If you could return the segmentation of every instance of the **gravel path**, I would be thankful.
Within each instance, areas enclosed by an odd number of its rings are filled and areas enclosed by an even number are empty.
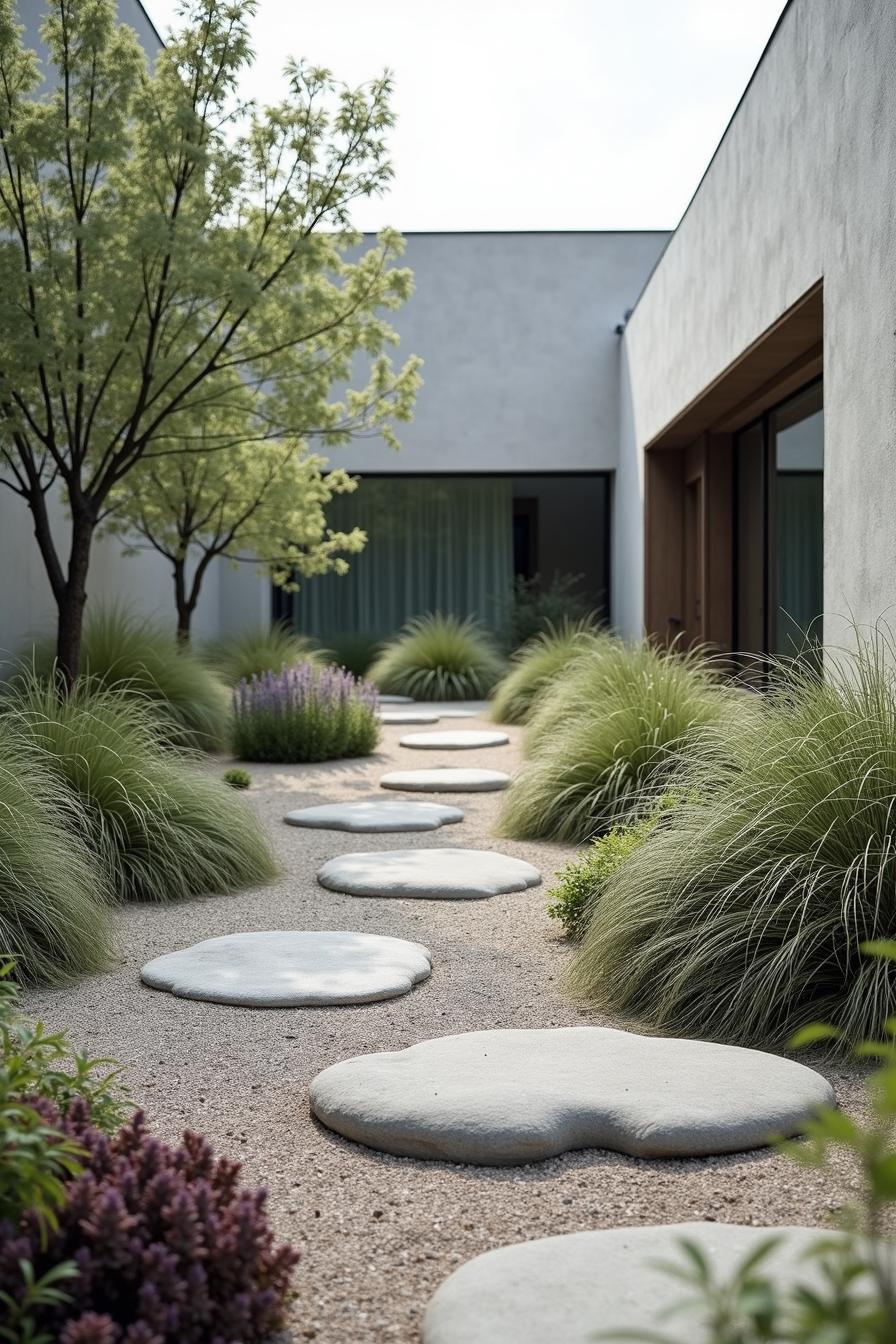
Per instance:
[[[309,1119],[307,1092],[310,1079],[325,1066],[354,1054],[402,1047],[424,1038],[480,1028],[573,1025],[584,1020],[561,992],[567,950],[543,911],[551,875],[574,852],[562,845],[496,841],[490,831],[501,806],[501,793],[440,797],[465,809],[466,820],[448,831],[378,836],[289,828],[281,820],[290,808],[330,801],[384,797],[376,783],[386,769],[466,764],[512,771],[519,765],[519,729],[510,729],[511,745],[468,752],[423,753],[398,747],[402,726],[388,726],[375,757],[308,767],[253,766],[250,799],[269,826],[283,866],[284,877],[270,888],[171,907],[130,907],[119,914],[121,960],[114,970],[66,988],[27,995],[26,1006],[91,1052],[124,1062],[133,1093],[162,1137],[174,1140],[185,1126],[202,1129],[220,1150],[241,1158],[248,1180],[268,1185],[276,1233],[300,1247],[293,1338],[336,1344],[416,1341],[428,1296],[453,1268],[480,1252],[523,1239],[601,1227],[707,1219],[755,1224],[820,1224],[850,1196],[851,1173],[842,1165],[832,1173],[808,1172],[770,1151],[709,1160],[647,1161],[591,1150],[516,1169],[470,1168],[393,1158],[345,1142]],[[174,998],[141,986],[138,969],[151,957],[227,931],[279,929],[350,929],[389,934],[425,943],[435,956],[433,977],[410,994],[385,1003],[343,1008],[250,1010]],[[500,849],[538,866],[546,885],[526,892],[471,903],[358,899],[320,889],[314,876],[322,861],[352,849],[435,848],[446,845]],[[856,1070],[824,1067],[844,1105],[856,1113],[862,1088]],[[485,720],[469,719],[463,727],[487,727]]]

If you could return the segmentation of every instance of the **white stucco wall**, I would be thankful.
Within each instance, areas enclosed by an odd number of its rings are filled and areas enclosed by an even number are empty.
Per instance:
[[[617,449],[619,339],[614,330],[636,298],[665,241],[667,233],[585,232],[523,233],[412,233],[407,236],[406,264],[415,272],[415,294],[392,319],[401,339],[396,361],[414,353],[424,358],[423,380],[413,422],[398,429],[402,447],[397,454],[379,442],[363,440],[331,454],[332,460],[358,472],[497,471],[583,471],[615,468]]]
[[[849,613],[863,623],[894,612],[896,558],[896,214],[893,207],[896,169],[896,7],[891,0],[792,0],[700,188],[639,301],[625,333],[623,440],[620,453],[630,465],[617,479],[617,569],[643,514],[642,448],[816,281],[824,279],[825,507],[825,636],[836,638],[836,617]],[[643,624],[642,584],[633,567],[630,585],[619,592],[616,613],[633,634]]]

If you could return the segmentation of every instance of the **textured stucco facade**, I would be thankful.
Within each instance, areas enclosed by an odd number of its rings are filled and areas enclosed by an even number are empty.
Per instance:
[[[792,0],[689,208],[638,301],[623,338],[620,466],[616,497],[616,616],[631,634],[642,629],[643,549],[634,543],[643,525],[643,448],[816,282],[824,280],[825,502],[825,614],[827,639],[837,639],[836,618],[849,614],[862,624],[893,613],[896,560],[896,278],[896,78],[896,7],[891,0]]]

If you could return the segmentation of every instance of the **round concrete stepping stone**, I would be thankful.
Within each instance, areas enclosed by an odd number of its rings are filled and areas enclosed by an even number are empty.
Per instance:
[[[444,731],[412,733],[400,738],[400,745],[404,747],[439,750],[471,749],[506,745],[510,740],[505,732],[482,730],[444,730]]]
[[[318,872],[318,880],[324,887],[346,894],[364,897],[430,899],[481,899],[500,894],[521,891],[541,883],[541,874],[531,865],[521,860],[490,851],[449,848],[350,853],[329,860]]]
[[[436,713],[414,710],[381,711],[378,717],[382,723],[387,724],[407,725],[416,724],[433,724],[439,721],[440,715]]]
[[[406,705],[415,703],[413,697],[401,695],[385,694],[378,694],[378,700],[380,704]]]
[[[748,1254],[770,1238],[781,1238],[762,1267],[780,1288],[798,1284],[821,1287],[816,1261],[805,1257],[810,1246],[845,1234],[817,1228],[787,1227],[764,1228],[714,1223],[687,1223],[676,1225],[612,1228],[538,1239],[489,1251],[461,1266],[443,1282],[430,1301],[423,1324],[422,1344],[589,1344],[623,1331],[662,1331],[662,1338],[682,1344],[697,1344],[709,1338],[699,1310],[671,1310],[693,1295],[689,1289],[659,1267],[664,1263],[683,1264],[682,1239],[698,1245],[708,1258],[719,1281],[727,1282]],[[870,1285],[863,1281],[857,1285],[864,1292]]]
[[[459,808],[434,803],[411,801],[375,800],[317,805],[289,812],[283,819],[288,824],[301,827],[322,828],[358,832],[410,832],[434,830],[443,825],[462,821],[465,813]]]
[[[143,967],[141,977],[146,984],[182,997],[243,1006],[280,1007],[366,1003],[400,996],[431,974],[431,955],[423,945],[397,938],[346,931],[270,931],[233,934],[210,939],[155,959]]]
[[[794,1135],[817,1106],[833,1102],[833,1092],[827,1080],[804,1065],[763,1052],[705,1042],[647,1037],[608,1028],[569,1028],[472,1032],[425,1041],[402,1051],[369,1054],[335,1064],[316,1077],[311,1088],[312,1110],[325,1125],[362,1144],[396,1155],[487,1165],[520,1165],[581,1148],[604,1148],[640,1157],[708,1156],[764,1146],[773,1135]]]
[[[510,777],[506,772],[477,768],[445,767],[435,767],[426,769],[389,772],[380,779],[380,788],[416,792],[481,792],[503,790],[510,785]]]

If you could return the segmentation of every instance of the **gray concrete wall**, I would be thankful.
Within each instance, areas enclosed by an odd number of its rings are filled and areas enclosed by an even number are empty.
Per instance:
[[[423,385],[412,424],[399,426],[400,454],[378,442],[360,441],[332,453],[332,460],[359,472],[510,471],[521,474],[541,470],[586,471],[615,468],[617,455],[619,341],[614,329],[637,296],[668,235],[664,233],[425,233],[408,235],[405,261],[415,273],[415,295],[392,319],[401,339],[396,360],[415,352],[424,359]]]
[[[891,0],[793,0],[685,217],[638,302],[624,337],[622,462],[617,485],[616,543],[617,613],[631,633],[642,628],[642,582],[630,548],[643,512],[643,447],[816,281],[824,279],[825,479],[825,609],[827,637],[837,638],[837,617],[848,613],[865,623],[893,610],[896,593],[896,213],[896,7]],[[627,554],[631,578],[622,576]]]

